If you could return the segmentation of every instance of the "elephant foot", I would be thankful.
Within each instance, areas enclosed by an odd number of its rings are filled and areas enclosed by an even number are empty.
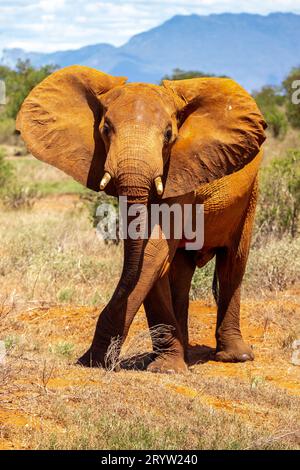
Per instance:
[[[147,367],[147,371],[155,373],[176,374],[176,373],[181,374],[185,373],[189,370],[184,360],[180,355],[180,357],[169,354],[161,354]]]
[[[215,360],[221,362],[239,362],[254,361],[254,355],[253,351],[250,346],[246,345],[242,339],[238,340],[232,341],[227,344],[222,341],[222,345],[218,344],[216,349]]]
[[[85,353],[77,360],[76,365],[80,365],[84,367],[104,367],[105,365],[104,355],[103,354],[94,352],[90,349]]]

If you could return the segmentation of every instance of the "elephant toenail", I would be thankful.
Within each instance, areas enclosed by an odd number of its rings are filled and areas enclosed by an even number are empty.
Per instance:
[[[240,358],[240,360],[243,362],[247,362],[245,361],[251,360],[251,357],[247,354],[242,354]]]

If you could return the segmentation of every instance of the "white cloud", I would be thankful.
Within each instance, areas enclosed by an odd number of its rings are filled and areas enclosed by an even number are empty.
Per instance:
[[[65,0],[40,0],[36,6],[42,10],[42,11],[49,12],[54,12],[62,8],[65,4]]]
[[[133,35],[146,30],[159,24],[176,14],[190,14],[195,13],[205,15],[212,13],[233,12],[244,12],[266,14],[276,11],[300,13],[300,0],[154,0],[9,0],[1,0],[0,7],[1,26],[0,35],[0,49],[17,46],[31,51],[50,51],[77,48],[85,45],[106,42],[116,45],[120,45],[125,42]]]

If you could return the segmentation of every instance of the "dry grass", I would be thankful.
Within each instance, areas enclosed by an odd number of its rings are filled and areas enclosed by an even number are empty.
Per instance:
[[[190,326],[192,346],[190,352],[191,366],[189,374],[169,376],[126,370],[117,373],[94,369],[86,369],[72,365],[75,359],[88,345],[97,315],[97,310],[77,308],[30,310],[23,312],[11,311],[0,324],[0,337],[4,338],[8,348],[8,356],[5,365],[0,368],[0,416],[1,420],[0,443],[4,447],[43,449],[273,449],[299,449],[299,379],[296,368],[290,365],[290,350],[283,345],[282,340],[289,330],[299,319],[290,315],[290,320],[285,329],[277,324],[282,315],[281,311],[273,311],[274,316],[266,331],[262,312],[257,317],[257,309],[261,312],[264,301],[244,305],[242,312],[245,337],[254,345],[257,361],[244,364],[223,364],[207,361],[195,343],[213,345],[214,310],[202,304],[192,303]],[[137,317],[131,330],[131,336],[123,353],[127,358],[150,349],[150,337],[146,330],[145,318],[142,311]],[[281,298],[282,307],[287,300]]]
[[[9,294],[15,292],[20,301],[36,301],[95,305],[107,301],[117,281],[122,261],[122,248],[113,246],[108,250],[102,241],[98,239],[89,221],[87,212],[83,209],[77,199],[65,197],[60,200],[52,199],[37,201],[32,210],[12,211],[7,210],[0,212],[0,229],[1,245],[0,272],[3,293]]]
[[[2,293],[9,296],[13,293],[19,301],[62,303],[81,305],[97,305],[108,300],[117,282],[122,263],[122,246],[108,246],[98,239],[89,219],[87,210],[77,197],[69,195],[37,200],[31,210],[6,210],[0,212],[0,229],[1,245],[0,272],[2,287]],[[244,285],[244,293],[251,296],[280,291],[286,289],[297,281],[300,268],[300,238],[292,240],[272,241],[265,247],[253,248],[250,254]],[[196,271],[192,284],[191,299],[207,298],[211,300],[211,288],[214,265],[214,260],[202,269]]]
[[[23,187],[36,192],[41,196],[45,196],[55,194],[81,194],[89,190],[85,190],[82,185],[81,185],[66,175],[61,171],[28,155],[26,157],[16,158],[11,157],[9,160],[14,169],[16,182],[17,181],[22,184]],[[5,149],[7,156],[9,153],[9,149]]]
[[[117,373],[73,366],[75,360],[89,346],[100,307],[107,302],[117,282],[122,262],[122,247],[106,246],[97,238],[89,220],[87,211],[76,195],[59,194],[71,183],[62,174],[37,162],[24,159],[15,164],[20,178],[25,178],[27,184],[41,182],[48,197],[37,199],[31,209],[0,210],[0,271],[1,283],[0,306],[0,339],[5,342],[7,353],[5,364],[0,366],[0,448],[67,449],[300,449],[299,410],[300,385],[298,367],[291,364],[292,342],[300,336],[299,289],[296,283],[299,270],[299,240],[284,242],[273,241],[265,247],[251,251],[244,289],[245,293],[242,308],[242,327],[246,340],[253,345],[256,357],[254,363],[238,364],[221,364],[210,360],[214,339],[216,312],[211,296],[212,264],[197,272],[193,281],[192,298],[205,301],[190,303],[190,369],[187,375],[159,375],[133,370],[122,370]],[[141,310],[136,318],[122,352],[126,367],[137,367],[148,358],[144,353],[151,350],[151,342],[144,314]],[[119,345],[112,345],[111,356],[117,365],[122,365],[114,353]],[[59,188],[58,195],[52,195],[52,188]]]
[[[289,126],[287,133],[283,139],[278,139],[273,136],[271,131],[267,131],[267,139],[264,145],[264,164],[268,164],[271,159],[283,156],[291,149],[296,149],[300,148],[300,134],[299,129],[294,129]]]

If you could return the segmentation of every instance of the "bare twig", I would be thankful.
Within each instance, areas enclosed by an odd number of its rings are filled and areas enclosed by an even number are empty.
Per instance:
[[[166,343],[170,340],[174,326],[159,324],[149,330],[144,330],[135,335],[125,346],[122,354],[120,354],[122,343],[122,338],[118,337],[112,338],[112,339],[105,356],[105,364],[106,370],[111,371],[120,368],[121,364],[126,361],[127,368],[134,367],[136,361],[138,356],[139,361],[143,361],[149,355],[149,351],[145,352],[145,346],[151,337],[153,348],[156,354],[162,353],[166,347]]]

